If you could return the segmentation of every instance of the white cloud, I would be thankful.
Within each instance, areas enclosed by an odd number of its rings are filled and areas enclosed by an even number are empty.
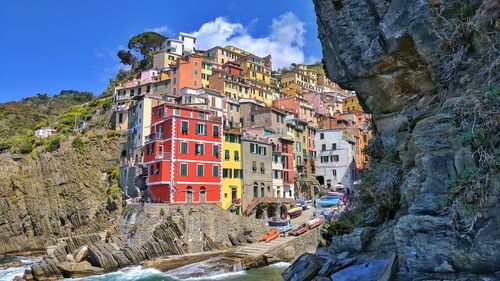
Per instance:
[[[150,31],[162,34],[165,34],[170,32],[170,29],[166,26],[162,26],[158,27],[146,29],[146,31]]]
[[[219,46],[233,45],[240,48],[251,52],[260,56],[265,56],[271,53],[273,60],[273,69],[290,66],[291,63],[305,63],[304,47],[305,45],[304,39],[305,25],[293,12],[288,12],[272,20],[271,31],[266,37],[253,37],[248,30],[252,23],[247,26],[237,23],[230,22],[227,18],[219,17],[212,21],[203,24],[199,30],[192,33],[197,37],[197,49],[208,49],[218,45]]]

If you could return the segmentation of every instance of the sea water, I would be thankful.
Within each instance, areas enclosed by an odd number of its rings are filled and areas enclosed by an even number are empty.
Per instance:
[[[213,258],[205,261],[188,265],[170,271],[164,272],[150,268],[144,268],[140,266],[135,266],[122,269],[118,271],[105,274],[76,279],[64,279],[67,281],[160,281],[172,281],[183,280],[196,281],[213,280],[236,281],[277,281],[282,280],[281,274],[290,264],[281,262],[268,266],[244,271],[240,265],[222,260],[218,258]],[[26,263],[23,266],[4,269],[0,269],[0,281],[12,281],[15,276],[22,276],[25,270],[35,260],[17,257],[12,259],[3,261],[3,263],[20,260]]]

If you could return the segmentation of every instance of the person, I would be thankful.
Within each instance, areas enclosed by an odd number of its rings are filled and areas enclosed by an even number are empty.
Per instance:
[[[128,244],[129,248],[131,245],[131,232],[130,230],[127,237]]]

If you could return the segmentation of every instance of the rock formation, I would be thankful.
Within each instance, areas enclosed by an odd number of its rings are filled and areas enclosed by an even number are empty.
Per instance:
[[[44,250],[49,245],[55,242],[56,238],[67,236],[72,233],[83,233],[98,232],[103,227],[108,226],[110,218],[116,217],[115,212],[109,212],[106,207],[115,200],[121,201],[121,197],[117,194],[113,200],[109,193],[110,183],[107,176],[116,164],[112,161],[117,158],[119,139],[96,139],[87,144],[81,151],[73,148],[70,142],[63,143],[59,150],[51,153],[35,152],[16,159],[9,153],[0,153],[0,230],[0,254]],[[121,202],[117,204],[121,209]]]
[[[498,35],[500,8],[496,0],[313,0],[315,5],[319,34],[323,49],[325,69],[330,79],[344,88],[355,90],[366,111],[372,113],[376,130],[382,141],[384,149],[395,153],[394,185],[400,198],[398,210],[384,235],[397,251],[399,270],[397,280],[447,279],[460,280],[475,280],[482,276],[493,276],[500,271],[499,192],[498,160],[499,134],[499,118],[500,94],[498,65],[499,61]],[[379,248],[387,249],[390,245],[382,246],[381,233],[376,231],[371,241],[363,241],[359,229],[357,234],[344,236],[344,242],[352,238],[361,252]],[[378,189],[385,184],[381,179]],[[380,222],[371,225],[379,228]]]

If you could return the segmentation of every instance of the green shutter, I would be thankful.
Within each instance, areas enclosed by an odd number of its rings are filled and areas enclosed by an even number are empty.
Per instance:
[[[187,164],[181,164],[181,176],[187,176],[188,173],[187,168]]]
[[[204,166],[203,164],[199,164],[197,167],[197,176],[203,176],[204,172]]]

